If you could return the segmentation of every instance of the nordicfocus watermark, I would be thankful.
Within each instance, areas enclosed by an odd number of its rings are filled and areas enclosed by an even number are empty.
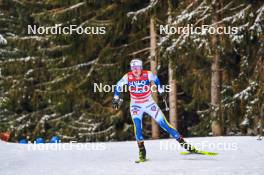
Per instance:
[[[53,26],[46,26],[28,25],[27,28],[27,34],[32,35],[60,35],[62,34],[67,35],[76,34],[83,35],[81,34],[92,35],[102,35],[106,34],[106,27],[104,26],[95,26],[85,27],[76,25],[62,26],[62,24],[56,24]]]
[[[202,150],[209,150],[226,151],[235,151],[239,148],[237,143],[235,142],[225,142],[211,143],[208,141],[202,141],[197,143],[194,143],[190,142],[190,145],[194,146],[194,147],[199,149]],[[182,147],[178,142],[162,141],[161,140],[159,146],[160,150],[165,151],[182,151],[183,148]]]
[[[226,26],[228,27],[222,26],[218,26],[216,27],[211,25],[207,25],[195,26],[192,24],[187,24],[187,26],[179,26],[161,25],[159,26],[159,30],[160,34],[175,34],[194,35],[204,35],[211,34],[228,35],[232,34],[233,35],[238,34],[239,30],[238,27],[232,26]]]
[[[140,86],[139,84],[132,86],[125,86],[119,87],[116,85],[110,85],[99,83],[94,83],[93,90],[95,92],[114,92],[116,89],[119,92],[146,92],[150,90],[150,91],[154,92],[158,92],[160,88],[164,90],[164,92],[170,92],[171,90],[171,86],[169,85],[162,85],[158,86],[153,84],[154,85],[148,85],[141,82],[140,81]],[[138,82],[134,82],[132,83],[136,83]]]
[[[50,144],[44,143],[39,144],[29,143],[26,145],[28,151],[45,151],[49,150],[54,151],[69,151],[73,150],[82,151],[102,151],[106,150],[106,146],[105,143],[78,143],[75,141],[71,141],[68,143],[54,143]]]

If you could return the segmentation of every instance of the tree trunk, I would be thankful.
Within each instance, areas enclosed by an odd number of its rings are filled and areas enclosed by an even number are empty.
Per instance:
[[[175,70],[174,72],[173,68],[171,64],[171,61],[169,61],[169,65],[168,69],[169,75],[169,83],[170,87],[169,100],[169,109],[170,107],[169,115],[170,123],[176,130],[177,128],[177,87],[176,80],[174,74]]]
[[[214,57],[214,58],[211,69],[212,69],[211,86],[211,104],[213,109],[212,112],[212,132],[214,136],[217,136],[222,135],[221,119],[220,114],[221,114],[220,109],[220,97],[221,81],[220,62],[219,64],[220,59],[220,55],[217,53]],[[218,108],[217,110],[215,109]]]
[[[157,36],[155,28],[155,17],[153,16],[151,16],[150,23],[150,62],[151,72],[152,70],[153,74],[157,74],[157,60],[156,51],[157,43],[156,38]],[[153,118],[151,122],[152,130],[152,138],[155,139],[159,138],[159,127]],[[158,98],[157,93],[152,93],[152,96],[156,103],[158,102]]]
[[[221,116],[220,108],[220,104],[221,96],[220,98],[221,84],[221,79],[220,60],[220,54],[217,48],[217,47],[219,43],[219,37],[217,34],[213,34],[215,35],[212,35],[212,47],[214,51],[214,56],[211,67],[212,74],[211,79],[211,95],[212,115],[212,127],[211,125],[213,136],[218,136],[222,135]],[[219,18],[218,14],[214,14],[212,21],[212,23],[216,23],[217,22]],[[218,1],[216,1],[214,5],[214,8],[215,12],[218,8],[219,9],[220,2]]]
[[[174,68],[171,60],[169,60],[168,67],[168,79],[170,87],[169,98],[169,109],[170,107],[169,116],[169,120],[171,125],[176,129],[177,129],[177,89],[176,78]],[[172,4],[171,0],[168,0],[168,24],[171,25],[172,21]]]
[[[257,133],[259,136],[263,136],[264,122],[264,105],[263,103],[260,107],[260,113],[258,118],[257,129]]]

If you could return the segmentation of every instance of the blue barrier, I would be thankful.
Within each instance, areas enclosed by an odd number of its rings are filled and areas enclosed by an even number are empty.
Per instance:
[[[19,139],[19,144],[28,144],[28,140],[26,139],[21,139],[20,141]]]
[[[60,138],[58,136],[54,136],[50,139],[50,143],[59,143],[60,142]]]
[[[36,144],[40,144],[45,143],[45,140],[44,139],[39,137],[39,139],[38,137],[35,141]]]

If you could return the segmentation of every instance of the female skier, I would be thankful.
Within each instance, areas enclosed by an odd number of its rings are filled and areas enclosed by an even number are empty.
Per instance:
[[[139,59],[133,59],[130,64],[131,71],[124,75],[121,80],[120,79],[115,87],[114,97],[112,102],[114,108],[119,108],[123,100],[119,96],[122,90],[122,86],[128,85],[130,93],[131,100],[130,105],[130,111],[131,115],[134,125],[134,130],[139,149],[139,162],[144,162],[146,159],[146,150],[144,144],[144,139],[142,133],[142,118],[144,113],[146,113],[154,119],[159,125],[162,128],[167,132],[180,143],[181,147],[182,146],[190,152],[194,154],[197,150],[189,144],[185,142],[185,141],[181,136],[177,130],[168,123],[163,113],[158,106],[151,96],[153,89],[153,83],[155,84],[159,93],[164,100],[166,100],[166,95],[163,89],[157,76],[152,73],[152,72],[142,69],[142,61]]]

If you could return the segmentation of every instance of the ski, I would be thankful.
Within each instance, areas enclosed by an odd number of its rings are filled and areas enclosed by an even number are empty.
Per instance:
[[[148,159],[144,159],[140,160],[136,160],[135,163],[142,163],[148,161]]]
[[[183,155],[198,154],[202,155],[215,156],[219,154],[215,152],[210,152],[199,150],[196,151],[198,152],[181,152],[179,153]]]

